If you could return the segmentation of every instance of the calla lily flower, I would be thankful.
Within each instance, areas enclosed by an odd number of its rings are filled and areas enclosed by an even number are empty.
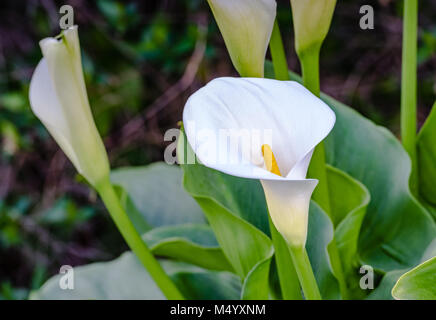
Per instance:
[[[41,121],[77,169],[93,186],[97,186],[99,182],[108,177],[109,173],[109,165],[105,148],[95,125],[88,100],[82,68],[79,39],[77,26],[73,26],[54,38],[47,38],[40,41],[43,57],[37,66],[31,79],[29,95],[30,103],[33,112]]]
[[[230,55],[233,64],[241,76],[248,77],[263,77],[264,73],[264,63],[266,51],[268,46],[272,31],[276,14],[276,0],[207,0],[210,6],[221,32]]]
[[[336,0],[291,0],[292,13],[295,32],[295,43],[296,51],[300,54],[306,50],[315,47],[319,49],[328,32],[332,18],[336,3]]]
[[[306,179],[307,170],[315,146],[325,138],[334,126],[335,114],[327,105],[297,82],[254,78],[219,78],[212,81],[192,95],[187,102],[183,114],[183,119],[186,136],[199,161],[206,166],[233,176],[260,180],[264,190],[270,215],[275,226],[291,246],[304,246],[307,238],[308,210],[312,193],[318,181],[314,179]],[[243,134],[239,135],[239,147],[228,147],[228,138],[222,139],[223,134],[238,132],[270,132],[265,135],[260,134],[247,140]]]

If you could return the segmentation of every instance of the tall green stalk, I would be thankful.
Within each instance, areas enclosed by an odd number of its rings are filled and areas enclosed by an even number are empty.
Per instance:
[[[418,16],[418,0],[404,0],[404,7],[403,36],[402,63],[401,96],[401,133],[402,143],[405,149],[408,153],[412,162],[412,171],[410,179],[410,185],[413,192],[417,193],[418,182],[416,144],[417,124],[417,38]]]
[[[320,95],[320,84],[319,69],[320,45],[316,45],[306,49],[304,52],[299,54],[299,59],[301,64],[302,72],[303,83],[305,87],[309,90],[315,95],[319,97]]]
[[[275,79],[285,81],[290,79],[287,61],[283,43],[282,38],[278,24],[277,19],[275,21],[270,41],[270,46],[269,44],[272,59],[275,76]]]
[[[319,183],[313,194],[313,198],[323,209],[326,213],[330,215],[331,210],[329,197],[327,177],[325,161],[325,152],[324,143],[322,142],[315,148],[308,171],[308,177],[319,179]],[[315,95],[319,97],[320,95],[319,61],[320,50],[320,46],[315,46],[305,50],[304,52],[299,55],[302,71],[303,85]]]
[[[305,247],[289,247],[292,259],[300,282],[304,295],[307,300],[321,300],[321,295],[313,272]]]
[[[179,300],[184,299],[182,295],[150,251],[135,228],[121,205],[118,197],[108,177],[96,187],[97,190],[116,225],[124,238],[131,249],[139,259],[157,285],[161,290],[168,300]]]

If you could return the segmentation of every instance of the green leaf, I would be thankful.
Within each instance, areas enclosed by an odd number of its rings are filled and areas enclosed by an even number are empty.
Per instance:
[[[417,144],[419,184],[420,193],[426,201],[436,207],[436,145],[435,141],[436,131],[436,103],[432,109],[417,138]],[[436,214],[432,216],[436,219]]]
[[[244,280],[241,296],[242,300],[267,300],[269,297],[269,274],[271,259],[271,257],[259,262],[248,274]]]
[[[266,204],[262,188],[259,181],[239,178],[227,175],[199,164],[183,164],[184,176],[184,187],[198,203],[205,213],[220,246],[237,274],[244,279],[258,263],[272,256],[273,250],[271,241],[266,234],[268,230],[268,220]],[[188,153],[193,153],[186,141],[184,133],[178,140],[178,146],[177,151],[180,159],[180,154],[185,152],[185,146]]]
[[[360,268],[360,263],[358,255],[358,241],[362,223],[370,200],[370,196],[368,191],[365,186],[344,172],[329,165],[327,165],[327,172],[331,209],[331,217],[334,223],[335,231],[335,240],[339,253],[343,271],[346,279],[349,294],[356,293],[362,298],[362,293],[359,284],[358,274],[355,270]]]
[[[162,162],[158,162],[144,167],[130,167],[113,170],[111,174],[111,179],[114,185],[118,185],[125,190],[136,208],[142,215],[144,220],[153,227],[191,223],[205,223],[204,215],[201,209],[189,195],[183,190],[182,183],[183,172],[179,167],[167,165]]]
[[[333,273],[328,250],[333,238],[334,233],[332,223],[329,217],[321,208],[318,204],[311,200],[309,215],[308,234],[306,247],[311,265],[313,270],[323,299],[339,299],[340,297],[338,283]]]
[[[376,300],[385,300],[389,299],[392,300],[393,298],[391,293],[394,286],[400,277],[412,268],[408,268],[406,269],[394,270],[387,273],[383,276],[382,280],[375,290],[367,297],[367,299]],[[421,259],[421,263],[426,261],[436,256],[436,239],[434,239],[426,249]]]
[[[410,160],[398,140],[386,129],[378,126],[361,116],[355,111],[328,97],[324,96],[324,100],[330,105],[337,115],[337,122],[330,136],[326,139],[327,159],[330,164],[346,172],[356,179],[362,182],[370,191],[371,199],[361,230],[359,249],[361,258],[368,264],[385,271],[410,267],[418,262],[423,251],[436,235],[436,225],[424,207],[417,202],[410,191],[408,181],[411,169]]]
[[[132,253],[127,252],[111,262],[100,262],[74,268],[74,290],[64,290],[60,288],[59,283],[62,275],[57,275],[48,280],[39,290],[31,294],[31,299],[54,299],[58,300],[71,299],[96,299],[100,300],[125,299],[166,299],[137,259]],[[187,299],[238,299],[240,294],[240,281],[236,276],[228,272],[209,271],[183,263],[161,260],[161,264]]]
[[[143,238],[152,252],[156,255],[175,259],[190,263],[211,270],[219,270],[234,271],[218,244],[211,228],[207,225],[187,224],[188,225],[169,226],[156,228],[143,235]]]
[[[408,300],[436,300],[436,257],[433,257],[404,274],[400,277],[392,290],[392,294],[395,299]]]
[[[250,224],[217,202],[212,198],[194,196],[206,214],[210,224],[220,245],[235,271],[243,279],[258,262],[272,255],[273,251],[270,240],[267,236]]]
[[[394,270],[389,272],[384,275],[381,281],[376,288],[372,291],[372,293],[370,289],[364,290],[370,293],[366,299],[369,300],[393,300],[391,293],[393,287],[400,276],[405,273],[409,269],[401,269],[399,270]]]

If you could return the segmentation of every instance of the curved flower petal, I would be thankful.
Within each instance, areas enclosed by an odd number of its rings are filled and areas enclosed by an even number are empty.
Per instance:
[[[29,96],[31,107],[36,116],[41,120],[50,133],[72,162],[76,168],[91,184],[95,185],[109,174],[109,165],[105,149],[92,117],[85,86],[81,65],[80,48],[77,30],[77,25],[63,32],[59,38],[47,38],[41,41],[40,44],[44,57],[37,66],[32,77],[30,85]]]
[[[305,180],[293,180],[281,181],[261,180],[267,202],[269,212],[272,220],[277,229],[287,241],[290,245],[298,247],[305,245],[307,236],[308,216],[310,200],[312,193],[318,182],[318,181],[310,178]]]
[[[217,78],[191,96],[186,104],[183,115],[185,130],[189,142],[200,161],[208,167],[236,176],[248,178],[273,180],[294,179],[304,179],[313,149],[331,130],[335,121],[335,116],[332,110],[323,102],[298,83],[290,81],[280,81],[268,79],[246,78]],[[271,173],[263,168],[261,149],[262,144],[270,144],[284,178]]]
[[[264,73],[264,59],[271,35],[276,14],[276,0],[208,0],[210,6],[221,32],[230,55],[233,64],[241,76],[248,77],[263,77]]]

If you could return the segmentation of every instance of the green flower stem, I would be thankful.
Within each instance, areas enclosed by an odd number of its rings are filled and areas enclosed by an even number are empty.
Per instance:
[[[327,178],[325,160],[325,152],[324,143],[322,142],[315,148],[308,172],[308,177],[318,179],[319,183],[313,194],[313,198],[323,209],[329,216],[331,210],[330,205]],[[319,66],[319,60],[320,46],[309,48],[303,53],[299,54],[302,69],[303,85],[315,95],[319,97],[320,93]]]
[[[290,79],[287,61],[282,39],[280,31],[277,20],[275,21],[269,45],[271,54],[275,77],[278,80],[283,80],[285,81]]]
[[[301,65],[303,82],[304,86],[309,90],[315,95],[319,97],[320,95],[320,87],[319,66],[320,46],[315,46],[308,48],[303,52],[298,54]]]
[[[417,120],[417,37],[418,15],[418,0],[404,0],[403,44],[402,60],[401,99],[401,133],[402,143],[405,149],[408,153],[412,162],[412,171],[410,179],[410,185],[412,190],[416,193],[418,184],[416,144]]]
[[[300,288],[297,274],[293,264],[291,256],[288,247],[288,245],[284,239],[275,227],[270,217],[269,218],[269,222],[272,239],[275,251],[275,258],[282,295],[283,300],[301,300],[303,299]]]
[[[150,251],[133,225],[121,205],[118,197],[108,177],[102,182],[96,188],[111,216],[122,235],[131,249],[139,259],[157,285],[168,299],[173,300],[180,300],[184,298],[177,288]]]
[[[305,297],[308,300],[321,300],[321,295],[311,266],[305,247],[296,247],[290,246],[289,248],[294,265]]]
[[[331,209],[328,184],[325,157],[325,148],[323,140],[316,147],[314,151],[308,171],[308,177],[318,179],[319,181],[317,188],[315,189],[312,197],[314,201],[318,203],[325,212],[331,217]],[[299,54],[302,70],[303,83],[305,87],[318,97],[320,96],[319,58],[320,54],[320,45],[306,49],[303,53]],[[330,259],[335,272],[335,275],[338,281],[341,293],[342,299],[348,299],[349,295],[341,260],[335,239],[334,238],[329,248]]]

